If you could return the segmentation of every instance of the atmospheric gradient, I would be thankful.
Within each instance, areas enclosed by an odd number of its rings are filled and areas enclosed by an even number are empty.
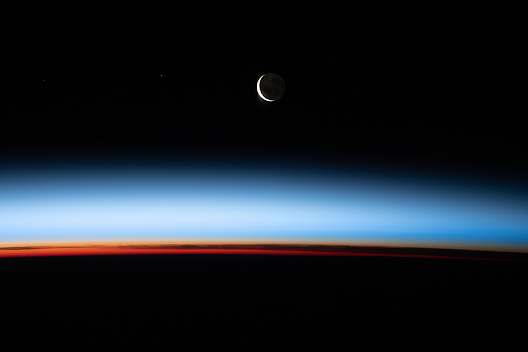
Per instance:
[[[0,171],[0,256],[160,253],[238,253],[291,253],[303,251],[307,253],[383,253],[364,248],[416,248],[516,252],[528,253],[528,193],[526,189],[508,184],[453,176],[362,168],[338,168],[248,163],[160,163],[147,164],[117,163],[112,164],[66,163],[51,165],[3,165]]]

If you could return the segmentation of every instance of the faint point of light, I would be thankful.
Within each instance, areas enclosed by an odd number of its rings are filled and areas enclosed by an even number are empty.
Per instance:
[[[257,83],[257,91],[260,97],[264,100],[269,102],[273,102],[275,100],[270,100],[265,98],[262,94],[260,90],[260,81],[264,75],[262,75],[259,79]]]

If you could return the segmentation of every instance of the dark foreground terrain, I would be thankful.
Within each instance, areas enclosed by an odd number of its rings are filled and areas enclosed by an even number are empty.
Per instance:
[[[190,255],[141,255],[2,258],[0,262],[0,294],[4,308],[4,321],[20,332],[32,332],[61,339],[66,336],[88,343],[108,337],[130,344],[145,340],[150,347],[162,341],[201,336],[195,343],[231,343],[243,346],[242,341],[256,339],[269,346],[287,341],[311,345],[311,339],[347,339],[369,331],[384,341],[395,338],[414,340],[425,334],[450,339],[457,336],[466,340],[492,333],[498,336],[506,331],[512,334],[525,325],[527,262],[513,261],[383,257],[275,255]]]

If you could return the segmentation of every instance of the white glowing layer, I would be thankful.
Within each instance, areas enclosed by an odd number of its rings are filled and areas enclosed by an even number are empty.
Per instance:
[[[121,241],[166,241],[170,243],[201,241],[284,243],[330,243],[375,245],[428,246],[448,248],[493,248],[528,251],[528,190],[504,188],[490,184],[467,183],[458,180],[438,182],[427,177],[379,174],[360,170],[347,172],[328,169],[295,169],[267,164],[256,167],[245,164],[238,166],[217,165],[205,168],[182,164],[171,167],[140,165],[120,170],[106,167],[102,169],[59,167],[40,170],[36,168],[15,171],[0,167],[0,245],[21,243]]]
[[[274,101],[275,100],[270,100],[264,97],[260,90],[260,82],[262,78],[265,75],[262,75],[259,79],[257,83],[257,91],[260,97],[264,100],[270,102]]]

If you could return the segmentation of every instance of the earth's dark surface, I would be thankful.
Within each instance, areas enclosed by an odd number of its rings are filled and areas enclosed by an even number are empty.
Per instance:
[[[438,326],[448,325],[442,332],[446,337],[462,335],[467,339],[472,339],[472,330],[478,335],[484,327],[513,324],[522,313],[526,291],[523,279],[526,273],[526,262],[451,259],[376,257],[237,255],[132,255],[128,256],[83,256],[27,258],[3,258],[0,262],[0,297],[5,304],[16,309],[19,322],[5,318],[14,326],[39,331],[50,326],[50,320],[61,323],[50,330],[81,338],[88,327],[96,327],[111,336],[158,336],[173,339],[175,329],[181,334],[196,333],[210,335],[213,342],[233,329],[245,338],[256,335],[271,345],[292,337],[292,330],[301,331],[302,336],[347,336],[357,329],[386,334],[400,335],[410,330],[414,333],[437,333]]]

